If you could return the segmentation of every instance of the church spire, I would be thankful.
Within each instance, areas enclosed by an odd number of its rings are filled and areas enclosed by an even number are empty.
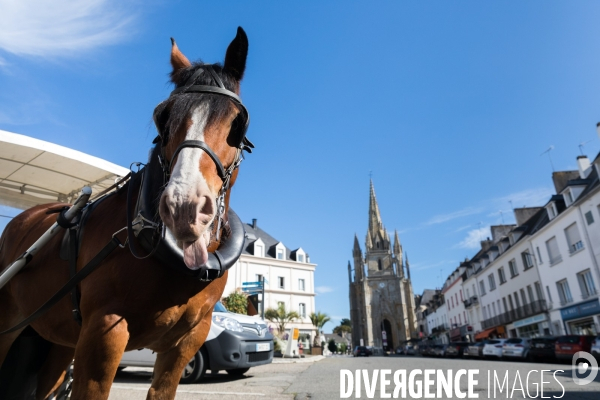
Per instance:
[[[402,259],[402,247],[399,240],[399,236],[397,230],[395,230],[394,235],[394,240],[393,249],[394,253],[398,259]]]
[[[410,270],[408,256],[406,253],[406,271],[408,280],[412,279],[411,278],[410,275]]]
[[[374,187],[372,179],[370,181],[370,192],[369,215],[369,224],[368,231],[370,236],[372,237],[378,232],[382,229],[382,225],[380,213],[377,201],[376,199]]]

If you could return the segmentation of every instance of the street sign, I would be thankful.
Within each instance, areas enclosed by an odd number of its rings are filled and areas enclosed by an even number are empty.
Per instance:
[[[263,292],[261,288],[242,288],[242,291],[245,293],[258,294]]]
[[[256,282],[243,282],[242,285],[245,286],[253,286],[262,287],[262,282],[258,281]]]

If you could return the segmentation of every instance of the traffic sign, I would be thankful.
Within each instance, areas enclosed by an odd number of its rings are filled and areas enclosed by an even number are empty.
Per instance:
[[[262,287],[262,282],[258,281],[256,282],[243,282],[242,285],[245,286],[255,286]]]

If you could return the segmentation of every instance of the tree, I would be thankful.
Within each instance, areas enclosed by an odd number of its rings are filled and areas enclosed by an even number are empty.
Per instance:
[[[229,311],[235,313],[247,315],[247,298],[245,294],[238,292],[232,292],[229,296],[222,298],[221,302],[225,307]]]
[[[293,311],[287,312],[284,304],[280,304],[278,308],[274,309],[270,308],[265,311],[265,318],[270,321],[276,324],[280,336],[284,334],[286,325],[296,319],[300,318],[297,312]]]
[[[333,333],[340,334],[345,333],[343,332],[349,333],[352,331],[351,327],[342,324],[342,325],[337,326],[333,329]]]
[[[340,325],[351,327],[351,320],[347,318],[343,318],[342,320],[341,318]]]
[[[330,339],[330,341],[328,343],[328,348],[332,353],[336,353],[337,351],[337,347],[336,343],[334,339]]]
[[[320,336],[320,332],[325,324],[331,320],[327,314],[319,312],[316,313],[312,312],[309,317],[313,325],[316,328],[317,332],[315,337],[313,346],[318,347],[321,342]]]

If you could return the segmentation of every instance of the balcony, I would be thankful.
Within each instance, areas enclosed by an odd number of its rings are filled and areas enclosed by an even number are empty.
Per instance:
[[[464,305],[465,308],[467,309],[471,307],[473,305],[470,298],[468,299],[467,299],[463,301]]]
[[[532,316],[548,310],[545,300],[539,300],[503,313],[491,318],[482,321],[482,329],[488,329],[500,325],[508,324],[518,320]]]

